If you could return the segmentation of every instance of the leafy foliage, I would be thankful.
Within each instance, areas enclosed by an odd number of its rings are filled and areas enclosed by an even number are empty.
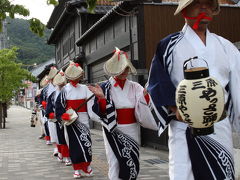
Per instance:
[[[18,51],[17,59],[24,64],[31,64],[35,63],[39,64],[48,60],[54,57],[54,47],[46,44],[46,40],[49,35],[50,35],[51,31],[51,30],[46,29],[43,37],[41,38],[34,34],[29,30],[29,25],[27,21],[28,20],[20,19],[12,19],[8,18],[7,21],[7,27],[9,39],[9,42],[10,46],[16,46],[19,48]]]
[[[89,12],[93,13],[96,6],[97,0],[87,0],[88,10]]]
[[[17,4],[16,5],[12,4],[12,1],[8,0],[0,0],[0,32],[2,32],[2,23],[6,18],[8,16],[13,19],[14,19],[16,14],[21,15],[25,17],[29,16],[30,14],[29,10],[24,7],[24,6]],[[30,30],[34,33],[41,37],[44,35],[45,26],[40,20],[36,18],[33,18],[29,20],[30,26]],[[102,1],[100,0],[86,0],[89,12],[93,13],[96,6],[97,1]],[[52,5],[57,6],[58,4],[58,0],[45,0],[48,5]],[[110,1],[112,0],[108,0]]]
[[[31,18],[29,21],[30,25],[30,30],[38,35],[38,36],[43,37],[44,33],[45,25],[42,23],[41,22],[39,19],[35,18]]]
[[[17,56],[17,49],[18,48],[14,47],[10,49],[4,49],[0,50],[0,103],[8,102],[14,95],[16,91],[20,88],[26,86],[23,84],[23,80],[35,80],[33,76],[26,70],[21,68],[22,65],[20,63],[16,63],[15,61]]]
[[[55,6],[58,5],[58,1],[54,0],[47,0],[47,4],[50,5],[51,4]]]
[[[12,1],[6,0],[0,0],[0,32],[2,32],[2,23],[6,18],[8,16],[13,19],[14,19],[16,14],[21,15],[25,17],[29,16],[30,14],[29,10],[24,7],[24,6],[16,4],[17,5],[12,4]],[[44,33],[44,27],[43,23],[41,23],[39,19],[33,18],[29,20],[30,26],[31,31],[42,37]],[[58,1],[56,0],[45,0],[47,4],[51,4],[56,6],[58,3]]]

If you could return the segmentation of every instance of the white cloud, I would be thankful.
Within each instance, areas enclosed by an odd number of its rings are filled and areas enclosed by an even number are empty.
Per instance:
[[[47,5],[46,0],[13,0],[12,3],[15,4],[23,5],[25,8],[29,9],[30,13],[30,17],[34,17],[39,19],[45,24],[47,24],[48,21],[54,8],[54,6],[52,5]],[[21,18],[23,18],[24,17],[18,16],[16,17]]]

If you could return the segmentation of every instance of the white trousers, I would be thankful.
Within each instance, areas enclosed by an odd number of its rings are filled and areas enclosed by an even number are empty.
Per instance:
[[[188,148],[186,137],[186,129],[188,126],[187,124],[182,122],[176,121],[172,121],[170,122],[169,131],[169,165],[169,172],[170,180],[194,180],[192,169],[191,161],[190,158]],[[228,117],[226,119],[214,124],[214,133],[208,136],[221,143],[233,156],[232,130]]]
[[[109,167],[108,176],[110,180],[122,180],[118,178],[119,174],[119,164],[117,159],[110,145],[104,132],[103,130],[104,145],[105,145],[106,154]],[[139,131],[139,125],[136,123],[132,124],[124,125],[118,125],[118,130],[119,130],[125,134],[126,134],[133,138],[138,144],[140,144]]]
[[[56,124],[53,122],[48,122],[50,121],[47,122],[48,124],[50,136],[50,141],[53,143],[57,143],[58,144],[59,143],[57,135]]]

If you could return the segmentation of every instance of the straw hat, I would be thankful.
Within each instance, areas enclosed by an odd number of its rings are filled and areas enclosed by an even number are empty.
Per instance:
[[[53,85],[65,85],[67,82],[66,78],[63,71],[62,70],[60,71],[59,72],[54,78],[53,81]]]
[[[45,75],[40,82],[40,86],[43,87],[44,87],[48,84],[49,80],[47,75]]]
[[[80,64],[75,63],[71,61],[70,60],[70,64],[69,65],[65,71],[65,75],[67,79],[71,80],[75,80],[81,77],[82,75],[83,77],[83,71],[84,73],[83,69],[78,65]]]
[[[56,75],[58,72],[57,68],[54,66],[53,65],[50,69],[50,71],[48,75],[49,80],[50,79],[53,79]]]
[[[175,15],[176,15],[189,5],[195,0],[179,0],[179,3],[177,8],[174,14]],[[214,15],[218,14],[220,11],[220,7],[218,1],[219,0],[214,0],[215,2],[216,7],[214,11]]]
[[[116,47],[114,48],[116,49],[113,55],[109,60],[105,62],[104,66],[104,70],[107,75],[112,76],[117,76],[121,74],[125,69],[125,68],[129,67],[132,74],[137,74],[137,72],[136,70],[129,59],[128,58],[126,52],[122,51],[121,51]]]

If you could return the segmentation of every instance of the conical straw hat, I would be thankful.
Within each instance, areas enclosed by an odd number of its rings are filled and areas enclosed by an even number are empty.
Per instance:
[[[175,15],[176,15],[189,5],[195,0],[179,0],[178,6],[174,14]],[[214,11],[214,15],[218,14],[220,11],[220,7],[218,1],[219,0],[213,0],[215,3],[216,7]]]
[[[81,77],[82,76],[84,71],[83,70],[78,64],[71,61],[70,62],[70,63],[66,70],[65,71],[65,75],[67,79],[71,80],[75,80]]]
[[[40,86],[43,87],[44,87],[48,84],[49,80],[47,75],[45,75],[40,82]]]
[[[128,66],[130,69],[131,73],[136,74],[138,73],[132,64],[130,60],[129,60],[127,55],[126,52],[122,51],[120,51],[116,46],[116,49],[113,55],[109,60],[105,62],[104,66],[104,70],[107,75],[112,76],[116,76],[120,75]]]
[[[54,85],[63,85],[67,83],[67,81],[63,71],[61,71],[63,70],[59,71],[57,75],[54,77],[53,82]]]
[[[48,75],[48,77],[50,80],[54,78],[56,75],[58,71],[56,67],[54,66],[53,65],[50,69],[50,71]]]

